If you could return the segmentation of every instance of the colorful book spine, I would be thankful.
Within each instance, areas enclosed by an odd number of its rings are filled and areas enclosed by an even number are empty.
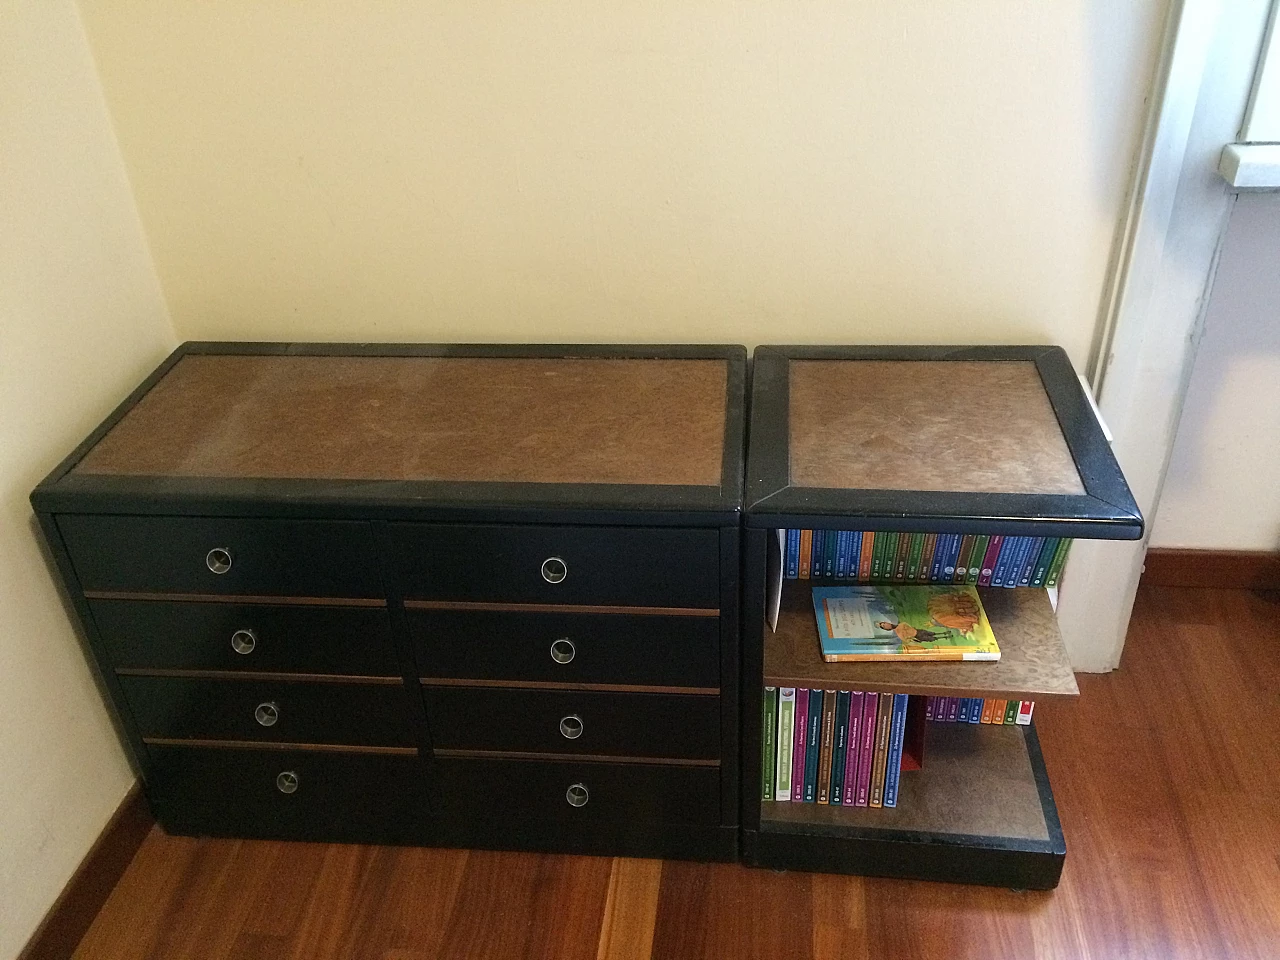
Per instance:
[[[864,701],[859,762],[858,767],[856,806],[869,807],[870,787],[872,768],[874,761],[876,727],[877,723],[879,694],[869,692],[864,694]]]
[[[871,577],[874,560],[875,534],[871,531],[865,531],[863,535],[859,564],[858,581],[867,583]]]
[[[1003,722],[1005,724],[1014,724],[1016,720],[1019,707],[1021,701],[1015,700],[1008,700],[1006,703]]]
[[[1022,569],[1019,575],[1018,586],[1029,586],[1036,562],[1044,543],[1045,537],[1034,537],[1022,562]]]
[[[991,537],[987,535],[977,535],[975,539],[967,569],[966,584],[976,584],[981,574],[982,566],[985,559],[988,545]]]
[[[935,706],[938,698],[929,695],[926,700],[926,720],[935,720]]]
[[[900,781],[902,754],[909,697],[905,694],[894,694],[891,717],[889,748],[886,766],[886,772],[883,802],[884,807],[896,807]]]
[[[910,533],[900,532],[897,536],[897,546],[892,579],[896,582],[903,582],[907,577],[907,570],[911,539]]]
[[[1034,567],[1029,585],[1035,587],[1041,587],[1045,585],[1048,569],[1056,552],[1060,539],[1055,537],[1046,537]]]
[[[792,797],[792,772],[796,694],[795,688],[778,688],[777,753],[775,799],[779,801],[790,801]]]
[[[765,687],[763,696],[761,738],[762,744],[761,768],[762,774],[762,800],[772,800],[776,794],[776,739],[778,722],[777,711],[778,694],[776,687]]]
[[[809,689],[809,696],[804,774],[803,801],[810,804],[816,801],[821,748],[821,738],[823,726],[823,691],[819,689]]]
[[[955,563],[952,579],[952,583],[963,583],[967,577],[969,559],[976,539],[974,534],[965,534],[962,539]]]
[[[1021,569],[1029,552],[1033,538],[1019,536],[1017,550],[1011,558],[1005,574],[1003,586],[1008,588],[1017,587]]]
[[[983,698],[980,716],[980,722],[988,725],[992,723],[994,705],[994,701],[989,698]]]
[[[1034,701],[1020,701],[1019,708],[1016,720],[1016,724],[1021,725],[1029,725],[1032,720],[1032,716],[1034,705]]]
[[[820,735],[819,760],[817,775],[817,803],[829,805],[831,797],[830,785],[834,762],[835,740],[836,690],[827,690],[824,694]]]
[[[879,579],[883,566],[883,560],[886,538],[882,533],[872,533],[872,558],[867,577],[871,582]]]
[[[794,802],[804,801],[804,776],[806,760],[807,729],[810,691],[806,688],[796,688],[794,731],[792,757],[791,795]]]
[[[797,579],[799,574],[799,559],[800,531],[796,529],[787,529],[787,545],[786,578],[791,579]]]
[[[848,579],[857,579],[859,569],[861,561],[861,552],[864,536],[863,532],[855,531],[848,534],[850,541],[850,552],[848,570]]]
[[[843,799],[850,713],[850,699],[851,695],[849,691],[839,691],[836,695],[835,718],[831,768],[829,780],[830,786],[829,802],[834,805],[843,805]]]
[[[999,725],[1003,724],[1007,705],[1007,700],[1003,699],[995,699],[993,702],[991,722],[995,725]]]
[[[841,531],[836,534],[836,552],[835,575],[836,579],[846,579],[849,561],[850,537],[848,531]]]
[[[911,582],[918,581],[921,561],[924,545],[925,533],[912,533],[910,537],[906,573],[906,579]]]
[[[1004,541],[994,569],[991,586],[1004,586],[1007,579],[1009,569],[1015,556],[1018,552],[1023,538],[1007,536]]]
[[[990,586],[996,562],[1002,545],[1005,538],[999,534],[990,538],[979,573],[979,578],[977,582],[979,586]]]
[[[951,534],[949,537],[948,550],[941,573],[940,582],[945,583],[953,582],[963,538],[960,534]]]
[[[799,579],[809,579],[810,575],[812,559],[812,531],[806,529],[800,531]]]
[[[1045,587],[1054,587],[1058,585],[1072,541],[1068,538],[1063,538],[1060,542],[1046,576]]]
[[[929,581],[935,583],[940,583],[950,542],[950,534],[937,534],[936,538],[934,555],[931,562]]]
[[[977,724],[981,722],[981,718],[983,703],[983,698],[970,698],[969,718],[968,722],[972,724]]]
[[[954,697],[947,697],[947,710],[945,719],[949,722],[958,722],[959,718],[959,708],[960,698]]]
[[[839,535],[838,531],[827,531],[824,547],[824,560],[823,569],[825,577],[832,579],[835,575],[835,569],[838,551]]]
[[[816,579],[822,577],[822,552],[825,539],[825,530],[813,530],[811,539],[810,577]]]
[[[869,806],[875,808],[883,807],[883,795],[893,703],[893,695],[883,693],[879,698],[876,721],[875,747],[872,768],[872,774]]]
[[[929,533],[924,536],[921,559],[917,580],[921,583],[928,582],[930,578],[939,535],[935,533]]]
[[[843,779],[843,790],[842,805],[851,806],[856,804],[858,769],[861,752],[861,742],[864,693],[854,691],[850,696],[848,711],[848,724],[847,745]]]

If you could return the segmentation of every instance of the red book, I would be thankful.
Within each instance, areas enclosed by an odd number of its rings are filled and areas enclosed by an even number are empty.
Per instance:
[[[855,806],[858,769],[860,754],[862,726],[862,717],[864,705],[864,694],[860,692],[852,692],[850,701],[849,726],[846,742],[846,757],[842,798],[843,805]]]
[[[953,583],[964,583],[966,576],[975,539],[975,535],[967,534],[962,537],[961,546],[957,558],[953,579]]]
[[[795,731],[793,745],[792,802],[803,802],[808,710],[809,690],[798,687],[796,691],[795,720]]]
[[[991,537],[979,571],[979,578],[977,582],[979,586],[990,586],[996,560],[999,556],[1000,548],[1004,540],[1003,535],[996,535]]]
[[[878,702],[878,693],[865,693],[864,698],[860,753],[858,765],[858,775],[855,805],[864,807],[869,805],[870,786],[872,761],[875,750],[875,737]]]

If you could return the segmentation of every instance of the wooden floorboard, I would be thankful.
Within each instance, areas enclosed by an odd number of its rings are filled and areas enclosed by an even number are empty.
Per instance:
[[[1105,676],[1080,675],[1081,699],[1041,704],[1036,719],[1069,847],[1062,885],[1054,892],[1026,892],[926,883],[751,870],[741,866],[485,852],[171,838],[154,828],[80,945],[78,960],[203,960],[525,958],[617,960],[712,958],[883,960],[915,957],[1177,960],[1280,957],[1280,594],[1143,587],[1120,670]]]

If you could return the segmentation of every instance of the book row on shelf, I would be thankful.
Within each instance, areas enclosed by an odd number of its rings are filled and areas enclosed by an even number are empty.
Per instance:
[[[765,686],[762,725],[762,800],[868,807],[896,807],[909,712],[907,695]],[[907,762],[908,769],[918,767],[918,748]]]
[[[1009,587],[1056,587],[1070,548],[1071,538],[960,534],[787,529],[785,533],[783,572],[786,579],[842,578],[858,582],[956,583]]]
[[[928,697],[926,701],[926,719],[939,722],[977,723],[1000,725],[1011,724],[1030,725],[1034,706],[1034,701],[984,698]]]

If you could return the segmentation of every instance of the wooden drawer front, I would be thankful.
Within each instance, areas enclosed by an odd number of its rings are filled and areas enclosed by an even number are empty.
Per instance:
[[[719,688],[719,619],[715,617],[684,617],[472,611],[409,610],[408,617],[419,675],[425,677],[492,679],[568,683],[597,683]]]
[[[392,526],[397,562],[406,598],[453,601],[640,606],[719,609],[719,538],[716,530],[690,529],[397,524]],[[566,566],[564,578],[554,584],[543,577],[544,563],[556,557]]]
[[[371,808],[378,804],[388,809],[405,804],[426,808],[429,794],[425,762],[416,756],[388,756],[280,750],[254,750],[155,746],[148,747],[147,792],[152,800],[163,805],[237,804],[249,807],[274,808],[327,817],[355,808]]]
[[[544,691],[446,686],[424,688],[433,748],[544,753],[574,753],[613,757],[658,757],[715,759],[719,756],[720,698],[705,696]],[[570,739],[560,732],[563,719],[576,716],[582,728],[579,736]]]
[[[88,591],[172,592],[192,594],[234,594],[258,596],[380,598],[384,597],[370,525],[355,521],[288,521],[264,519],[80,515],[60,515],[57,521],[83,588]],[[230,556],[230,568],[217,574],[210,567],[210,551],[225,550]]]
[[[414,747],[418,741],[402,684],[376,684],[182,679],[166,677],[119,676],[128,704],[142,737],[149,738],[374,745]],[[273,703],[277,720],[266,726],[257,719],[258,706]]]
[[[100,634],[116,668],[138,668],[278,672],[395,677],[400,674],[392,644],[389,617],[385,608],[313,607],[225,603],[90,600],[89,605]]]
[[[717,823],[719,815],[719,769],[707,768],[587,762],[552,762],[513,760],[436,759],[433,764],[436,789],[432,798],[443,814],[468,817],[519,818],[572,822],[608,820],[617,823]],[[570,804],[567,793],[574,784],[585,788],[585,803],[578,807]],[[584,798],[582,791],[574,791],[575,800]]]

